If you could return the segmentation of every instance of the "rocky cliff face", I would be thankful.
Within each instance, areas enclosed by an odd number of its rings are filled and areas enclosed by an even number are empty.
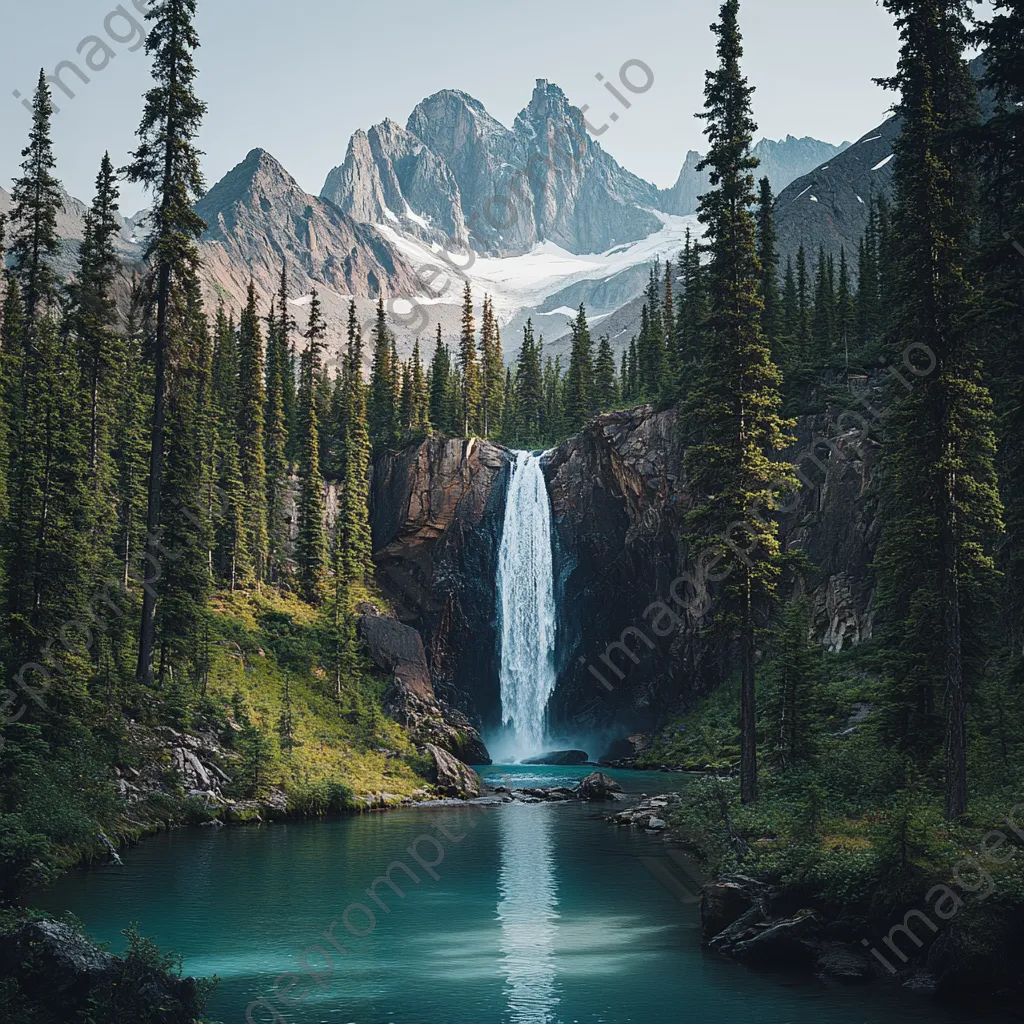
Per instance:
[[[371,491],[371,517],[378,582],[400,621],[417,628],[423,638],[435,691],[443,700],[459,708],[488,728],[500,720],[500,702],[495,569],[502,528],[510,462],[509,452],[493,443],[431,437],[419,446],[380,457],[374,467]]]
[[[416,294],[418,287],[413,269],[374,227],[358,222],[330,204],[305,193],[286,170],[268,153],[257,148],[213,187],[195,208],[209,226],[202,240],[204,282],[211,300],[224,295],[234,309],[243,301],[250,278],[255,281],[260,298],[266,302],[275,293],[283,260],[288,262],[291,295],[306,295],[315,287],[325,286],[344,296],[375,297],[380,294]]]
[[[547,456],[543,466],[553,508],[558,620],[558,685],[550,707],[554,729],[575,736],[647,729],[719,684],[732,668],[733,654],[728,645],[710,641],[678,608],[688,591],[672,592],[672,583],[690,567],[691,554],[682,540],[683,516],[689,501],[674,413],[641,408],[601,416]],[[486,729],[497,724],[500,716],[499,665],[495,581],[511,453],[493,444],[432,438],[415,448],[382,456],[375,468],[371,495],[377,576],[399,619],[418,629],[424,638],[433,684],[443,700],[462,709]],[[872,636],[874,583],[870,566],[878,537],[871,485],[878,459],[875,443],[861,437],[859,422],[841,430],[838,410],[800,420],[793,453],[804,481],[780,523],[785,549],[806,554],[807,568],[785,598],[809,598],[815,635],[829,650],[838,651]],[[877,406],[878,394],[857,395]]]
[[[672,707],[688,703],[718,685],[730,670],[734,653],[726,646],[708,641],[682,613],[672,593],[672,582],[691,567],[693,555],[682,541],[682,515],[691,501],[681,469],[682,452],[676,437],[675,412],[655,413],[649,407],[602,416],[551,454],[545,468],[557,527],[557,561],[560,587],[559,684],[551,708],[557,725],[598,731],[614,722],[628,730],[649,728]],[[785,550],[804,552],[809,566],[785,599],[810,598],[815,636],[829,650],[838,651],[872,636],[874,581],[870,567],[879,534],[870,487],[877,463],[877,445],[861,436],[860,425],[840,429],[838,407],[823,415],[801,418],[791,458],[799,464],[803,482],[779,525]],[[861,396],[877,406],[879,395]]]

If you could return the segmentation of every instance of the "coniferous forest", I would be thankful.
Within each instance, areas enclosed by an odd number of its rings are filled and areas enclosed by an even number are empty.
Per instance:
[[[507,509],[486,495],[476,520],[439,513],[385,535],[399,471],[448,459],[463,471],[486,452],[515,452],[611,450],[623,416],[672,425],[671,472],[688,497],[672,514],[672,553],[698,600],[672,613],[687,644],[665,641],[657,678],[619,730],[645,734],[602,761],[630,798],[659,784],[622,782],[629,770],[689,772],[664,801],[616,816],[642,835],[673,838],[702,871],[701,925],[714,950],[747,964],[807,969],[853,981],[890,978],[1019,1013],[1024,839],[1016,819],[1024,800],[1024,247],[1024,4],[997,0],[987,21],[965,0],[883,0],[901,39],[896,73],[884,82],[898,119],[890,188],[864,195],[866,230],[854,248],[809,239],[791,253],[780,247],[780,199],[755,157],[755,85],[745,75],[740,0],[721,2],[702,112],[709,183],[681,249],[649,264],[636,329],[611,336],[581,301],[555,354],[531,321],[508,331],[499,302],[477,282],[462,281],[458,331],[440,326],[405,346],[380,288],[370,324],[349,298],[343,335],[329,326],[320,289],[298,301],[299,263],[283,250],[272,298],[256,286],[213,303],[203,282],[203,97],[196,0],[157,0],[146,15],[152,78],[127,164],[103,156],[71,268],[58,224],[66,198],[56,157],[53,82],[41,71],[8,214],[0,223],[0,662],[5,680],[0,748],[0,944],[9,963],[0,976],[0,1018],[33,1022],[199,1020],[210,985],[179,991],[181,967],[125,919],[125,953],[80,992],[42,995],[52,964],[24,953],[38,891],[83,865],[101,866],[174,827],[306,819],[495,792],[483,742],[511,720],[486,708],[484,681],[465,689],[456,663],[460,572],[484,574],[486,546],[458,547]],[[859,522],[872,546],[870,628],[857,644],[823,642],[811,592],[818,543],[793,542],[792,509],[801,508],[800,537],[819,536],[824,499],[810,511],[794,495],[826,486],[834,460],[857,463]],[[142,262],[127,262],[119,245],[122,188],[144,187],[149,206]],[[413,558],[419,598],[393,589],[394,546],[414,535],[444,572]],[[617,448],[600,494],[617,496],[628,474]],[[377,631],[400,620],[414,640],[395,655]],[[620,678],[650,663],[623,636]],[[556,561],[572,516],[556,504],[551,530]],[[485,579],[497,637],[511,611]],[[591,698],[578,698],[577,720],[597,721]],[[174,1017],[154,1008],[153,985],[174,1005]],[[483,487],[465,474],[448,487]]]

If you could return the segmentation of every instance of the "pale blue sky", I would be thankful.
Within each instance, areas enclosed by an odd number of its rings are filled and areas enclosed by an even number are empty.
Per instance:
[[[688,148],[703,149],[702,126],[692,115],[702,106],[703,72],[714,59],[710,26],[720,0],[542,0],[361,3],[302,0],[199,0],[199,93],[210,105],[201,141],[208,184],[212,184],[256,145],[273,152],[307,190],[317,195],[330,168],[343,160],[351,133],[389,116],[403,124],[417,101],[441,88],[456,87],[473,94],[505,125],[528,101],[536,77],[560,84],[575,105],[590,104],[595,127],[614,109],[622,115],[599,140],[628,169],[664,187],[673,184]],[[855,138],[879,123],[891,100],[870,79],[894,71],[897,41],[889,16],[875,0],[745,0],[742,11],[748,75],[757,88],[755,111],[762,136],[811,135],[832,142]],[[41,65],[50,72],[65,58],[85,66],[75,50],[87,35],[103,36],[116,56],[84,86],[70,71],[62,77],[77,94],[73,100],[54,94],[62,112],[54,119],[60,178],[71,193],[87,200],[103,149],[120,164],[131,146],[148,78],[148,61],[142,49],[130,53],[133,29],[121,16],[109,24],[127,43],[113,42],[103,26],[115,0],[35,0],[6,6],[0,40],[0,183],[8,187],[28,130],[28,115],[11,91],[30,92]],[[595,78],[598,72],[615,82],[625,60],[642,60],[654,71],[654,86],[624,111]],[[138,190],[128,189],[122,206],[131,213],[145,202]],[[137,15],[130,0],[123,7]]]

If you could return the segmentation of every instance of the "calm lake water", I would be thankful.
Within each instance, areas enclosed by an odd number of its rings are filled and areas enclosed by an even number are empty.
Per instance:
[[[161,945],[184,955],[186,973],[221,977],[207,1016],[225,1024],[282,1021],[292,1024],[658,1024],[669,1021],[702,1024],[882,1024],[967,1021],[969,1016],[944,1016],[941,1005],[924,997],[831,987],[817,981],[750,972],[700,948],[698,910],[683,854],[657,838],[616,829],[603,822],[601,807],[541,804],[478,809],[463,807],[411,810],[321,822],[180,830],[148,840],[124,854],[124,865],[70,874],[31,900],[53,912],[72,911],[95,937],[123,949],[120,930],[133,920]],[[590,768],[548,769],[513,766],[483,769],[489,782],[512,781],[513,785],[555,785],[582,777]],[[681,775],[612,772],[629,792],[657,793],[686,785]],[[404,896],[380,882],[375,901],[366,888],[397,862],[390,875]]]

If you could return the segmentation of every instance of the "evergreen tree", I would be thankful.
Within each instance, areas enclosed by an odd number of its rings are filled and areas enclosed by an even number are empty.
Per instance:
[[[429,374],[430,382],[429,417],[434,428],[443,433],[450,434],[454,432],[454,410],[452,406],[450,389],[451,381],[451,360],[449,350],[443,342],[440,324],[437,324],[436,345]]]
[[[387,326],[384,302],[381,296],[378,303],[373,340],[373,355],[368,403],[368,419],[370,435],[376,451],[397,443],[398,410],[395,404],[395,376],[398,369],[392,362],[392,342],[391,333]]]
[[[772,765],[781,770],[810,762],[816,753],[817,739],[815,732],[821,671],[821,648],[812,638],[808,609],[802,601],[784,607],[770,645],[770,655],[765,672],[761,718],[762,734]]]
[[[460,409],[461,428],[464,438],[479,432],[482,383],[476,354],[475,323],[471,288],[467,280],[465,287],[462,316],[462,326],[459,349],[459,368],[461,375],[461,404]]]
[[[216,419],[215,468],[219,499],[213,507],[214,549],[214,563],[218,576],[233,591],[244,576],[250,558],[247,546],[246,515],[246,498],[240,465],[238,420],[239,416],[239,363],[236,331],[221,304],[215,319],[212,376],[214,412]]]
[[[501,421],[505,378],[499,326],[489,296],[485,295],[483,308],[480,350],[482,383],[481,394],[481,412],[484,437],[491,437],[497,434]]]
[[[11,195],[12,209],[11,217],[12,237],[10,252],[14,275],[19,284],[23,307],[26,343],[31,344],[39,318],[48,313],[56,298],[56,277],[52,262],[58,251],[57,216],[62,204],[61,187],[53,173],[55,166],[51,137],[52,101],[45,73],[41,70],[32,106],[32,126],[27,147],[23,150],[22,176],[14,181]]]
[[[901,93],[896,109],[904,124],[895,145],[895,261],[890,327],[894,353],[916,344],[915,366],[934,357],[934,369],[895,399],[886,422],[884,528],[876,559],[887,669],[896,726],[904,745],[924,755],[932,749],[931,707],[944,698],[946,818],[958,819],[967,808],[967,701],[983,670],[990,598],[995,584],[991,547],[1000,526],[1001,503],[997,489],[992,404],[982,377],[975,314],[978,294],[971,270],[973,186],[965,131],[977,118],[974,86],[965,60],[967,0],[886,0],[886,6],[895,16],[903,46],[896,76],[885,84]]]
[[[164,502],[161,519],[164,526],[160,549],[167,554],[162,563],[161,598],[155,624],[155,637],[159,650],[159,679],[163,686],[177,669],[202,686],[209,666],[209,627],[207,602],[211,590],[210,553],[214,543],[209,515],[210,461],[208,453],[213,425],[212,384],[212,345],[196,277],[187,282],[181,305],[174,304],[167,337],[174,339],[174,381],[167,394]]]
[[[812,336],[815,364],[825,365],[830,361],[835,343],[835,297],[828,260],[823,244],[820,248],[815,279],[815,291]]]
[[[159,565],[167,399],[179,365],[187,375],[191,360],[187,346],[192,337],[174,337],[171,330],[189,318],[178,313],[189,301],[185,295],[190,289],[200,262],[196,241],[206,226],[192,206],[205,190],[195,143],[206,107],[195,95],[193,85],[197,73],[192,54],[200,44],[194,26],[196,0],[159,0],[145,15],[151,26],[146,41],[146,53],[153,56],[154,86],[147,92],[142,120],[138,131],[139,145],[124,173],[131,182],[144,185],[155,197],[147,256],[151,268],[155,323],[152,345],[154,399],[151,434],[150,479],[147,518],[146,560],[149,565]],[[137,673],[141,684],[152,682],[156,627],[156,588],[144,588]]]
[[[96,181],[96,196],[86,216],[76,281],[69,288],[69,306],[65,322],[67,332],[73,335],[77,345],[81,403],[87,417],[86,432],[88,475],[88,507],[83,509],[93,551],[93,586],[100,587],[117,574],[117,558],[114,546],[114,525],[116,521],[116,468],[112,452],[112,431],[115,422],[119,388],[139,386],[137,381],[124,379],[124,345],[118,331],[119,326],[113,287],[121,265],[113,243],[118,231],[118,192],[109,155],[104,154]],[[102,633],[92,652],[96,665],[109,651],[106,638]]]
[[[288,287],[287,264],[283,262],[276,301],[278,319],[275,333],[276,345],[273,362],[275,374],[279,377],[281,385],[281,405],[284,422],[285,463],[286,467],[298,461],[300,445],[298,431],[297,364],[293,339],[293,333],[298,327],[288,311]]]
[[[630,342],[629,351],[629,387],[630,401],[635,403],[642,399],[639,359],[636,338],[632,337]]]
[[[975,25],[975,43],[984,46],[985,72],[982,83],[994,98],[994,112],[977,134],[982,176],[979,265],[986,279],[980,314],[986,338],[985,364],[998,415],[999,477],[1005,509],[1006,531],[998,550],[1004,585],[1002,624],[1016,679],[1024,650],[1024,447],[1019,442],[1024,433],[1024,275],[1024,259],[1017,249],[1024,239],[1024,181],[1020,172],[1024,148],[1024,7],[1016,0],[996,0],[991,19]]]
[[[706,537],[732,571],[723,586],[724,623],[739,633],[742,684],[740,717],[741,797],[745,803],[757,799],[755,613],[772,596],[778,579],[780,547],[774,513],[777,492],[792,478],[791,469],[772,455],[788,446],[787,423],[779,417],[781,375],[774,364],[760,325],[762,268],[757,257],[752,170],[758,165],[750,153],[754,125],[750,107],[751,89],[741,71],[742,44],[738,23],[739,0],[723,0],[719,23],[712,27],[718,39],[719,68],[707,74],[705,113],[710,150],[698,169],[709,169],[712,191],[701,197],[699,211],[711,257],[708,276],[710,346],[699,370],[687,411],[692,442],[686,453],[686,465],[695,494],[702,495],[686,518],[691,526]],[[720,538],[738,522],[744,523],[746,556],[740,559]]]
[[[327,566],[327,550],[324,522],[324,480],[320,470],[319,415],[317,404],[317,383],[320,373],[320,355],[327,330],[316,288],[312,294],[307,328],[304,334],[307,344],[302,354],[299,393],[301,448],[299,465],[300,487],[297,510],[298,526],[296,557],[298,576],[303,595],[311,604],[321,601]]]
[[[835,325],[834,329],[836,341],[842,348],[845,354],[848,354],[851,342],[855,342],[856,324],[856,314],[845,250],[843,247],[840,252],[840,260],[835,299]]]
[[[422,359],[419,338],[414,341],[413,351],[409,361],[410,371],[410,380],[409,384],[411,393],[410,404],[411,408],[410,429],[414,438],[420,439],[428,433],[430,428],[429,409],[429,392],[427,382],[427,378]]]
[[[267,534],[267,580],[272,583],[280,583],[285,571],[288,529],[286,517],[288,466],[287,454],[288,434],[285,404],[285,375],[291,373],[287,339],[287,330],[272,301],[268,321],[267,372],[266,377],[265,438],[266,510]]]
[[[362,585],[370,569],[372,548],[369,520],[369,474],[372,449],[367,422],[366,390],[362,377],[362,342],[356,316],[355,302],[351,302],[349,310],[349,341],[342,381],[347,427],[345,434],[345,448],[342,464],[344,468],[335,533],[335,551],[334,568],[336,583],[334,598],[336,603],[347,599],[347,588],[351,585]],[[339,580],[346,586],[344,595],[336,589]],[[347,605],[341,604],[340,609],[347,615]],[[418,342],[415,356],[418,360]]]
[[[245,505],[244,512],[246,547],[257,588],[268,577],[267,485],[264,430],[265,387],[264,382],[264,347],[254,283],[250,280],[246,306],[241,316],[238,340],[239,383],[238,406],[239,455]]]
[[[779,342],[780,356],[787,367],[792,366],[799,351],[800,311],[799,297],[792,259],[789,255],[787,258],[780,304],[779,327]]]
[[[112,443],[112,455],[117,474],[116,489],[117,518],[115,547],[118,558],[121,587],[126,594],[132,593],[134,560],[144,543],[148,487],[148,427],[152,406],[152,382],[143,353],[144,333],[142,324],[144,300],[141,283],[133,281],[121,350],[123,359],[120,369],[121,386],[116,389],[117,401]],[[127,617],[118,620],[120,630],[127,626]],[[129,646],[124,636],[124,647]]]
[[[765,176],[759,180],[758,210],[757,214],[758,256],[762,269],[760,290],[763,305],[762,320],[764,334],[768,341],[776,362],[780,361],[780,300],[778,282],[778,267],[779,259],[774,218],[774,197],[769,177]]]
[[[516,413],[511,441],[516,444],[532,448],[542,443],[544,428],[545,397],[544,392],[544,379],[541,361],[541,352],[535,340],[532,319],[528,319],[524,329],[524,339],[517,358],[514,382],[515,406]]]
[[[609,411],[614,409],[618,406],[619,398],[615,375],[615,362],[608,335],[602,335],[599,341],[598,351],[594,371],[594,406],[597,411]]]
[[[576,318],[571,323],[572,343],[569,366],[564,384],[563,401],[563,422],[566,429],[572,433],[580,430],[594,410],[596,403],[594,381],[593,348],[584,306],[581,302]]]
[[[806,253],[802,243],[798,250],[796,268],[797,277],[798,321],[796,334],[797,338],[797,350],[802,360],[810,360],[812,339],[811,328],[811,312],[810,281]]]

